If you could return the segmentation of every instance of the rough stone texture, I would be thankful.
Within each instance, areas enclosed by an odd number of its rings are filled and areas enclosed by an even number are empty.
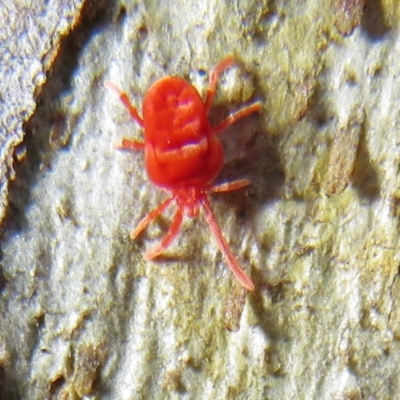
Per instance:
[[[400,313],[399,246],[400,41],[400,10],[395,1],[368,1],[360,18],[359,2],[317,1],[243,1],[237,2],[153,2],[94,3],[87,7],[80,25],[67,37],[25,132],[26,157],[16,164],[2,244],[2,260],[0,280],[0,393],[8,399],[80,398],[105,399],[391,399],[400,397]],[[144,262],[140,254],[167,230],[171,212],[154,224],[133,243],[128,234],[142,216],[166,196],[146,180],[142,154],[116,152],[112,145],[124,136],[140,138],[140,131],[114,96],[102,87],[106,78],[122,86],[137,105],[152,82],[167,73],[185,76],[204,94],[209,67],[232,52],[241,63],[222,77],[211,118],[217,121],[249,99],[261,98],[265,106],[260,116],[251,116],[220,136],[226,149],[226,164],[219,181],[248,177],[254,183],[250,190],[212,197],[214,209],[233,250],[256,283],[256,291],[247,295],[232,278],[202,218],[186,223],[179,238],[158,262]],[[340,28],[340,4],[352,15],[350,33]]]
[[[21,143],[24,135],[22,125],[26,122],[35,110],[35,97],[46,80],[46,73],[51,66],[56,55],[60,41],[74,25],[79,15],[79,8],[82,2],[77,0],[39,1],[20,1],[1,2],[0,7],[0,61],[0,100],[1,104],[0,119],[0,222],[4,217],[8,200],[8,181],[14,177],[12,162],[16,146]],[[16,158],[23,157],[23,152],[15,152]]]

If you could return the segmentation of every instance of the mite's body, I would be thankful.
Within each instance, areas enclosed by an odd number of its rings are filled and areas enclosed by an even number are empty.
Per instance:
[[[200,207],[204,209],[206,218],[212,232],[231,270],[243,286],[250,290],[254,290],[254,284],[242,269],[230,250],[216,221],[206,192],[223,192],[236,190],[249,185],[249,181],[243,179],[220,185],[214,186],[212,184],[223,166],[223,150],[217,136],[221,131],[241,118],[261,109],[261,102],[256,102],[239,110],[215,126],[210,125],[208,114],[215,95],[217,81],[220,74],[234,63],[233,57],[228,57],[216,65],[210,74],[206,100],[203,102],[197,90],[189,83],[181,78],[167,76],[155,82],[145,95],[142,108],[143,118],[139,116],[136,108],[132,106],[126,93],[109,81],[104,82],[106,87],[116,92],[134,120],[144,129],[144,142],[123,139],[120,148],[132,150],[144,150],[146,170],[150,179],[156,185],[173,193],[143,218],[130,236],[135,238],[174,201],[176,205],[176,211],[169,230],[159,243],[148,250],[144,255],[145,260],[151,260],[163,252],[177,235],[184,215],[194,217],[198,215]]]

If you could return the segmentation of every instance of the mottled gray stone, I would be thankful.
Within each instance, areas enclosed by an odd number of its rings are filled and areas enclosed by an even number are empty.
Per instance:
[[[2,242],[2,274],[0,281],[0,388],[11,399],[77,398],[106,399],[391,399],[400,397],[400,326],[399,239],[400,47],[399,10],[394,1],[368,2],[361,18],[357,9],[349,29],[339,29],[343,2],[325,1],[242,2],[137,2],[95,3],[86,9],[84,18],[62,45],[52,76],[37,101],[37,109],[26,126],[26,157],[16,168]],[[229,272],[203,218],[184,223],[181,234],[161,259],[145,263],[141,254],[167,231],[172,212],[155,222],[135,241],[131,241],[128,234],[140,219],[166,196],[146,179],[142,154],[117,152],[112,145],[123,137],[140,139],[141,133],[114,95],[103,88],[105,78],[123,87],[140,110],[141,99],[151,83],[167,74],[185,76],[204,94],[210,67],[232,52],[240,63],[222,76],[211,118],[215,122],[251,99],[260,98],[265,106],[259,116],[253,115],[221,135],[226,152],[226,165],[218,181],[248,178],[254,183],[248,190],[212,196],[212,203],[225,235],[244,268],[251,273],[257,290],[246,294]],[[19,102],[26,95],[25,106],[15,105],[2,121],[3,129],[20,132],[6,145],[9,149],[22,139],[21,109],[29,116],[35,108],[34,88],[45,82],[44,76],[32,84],[29,94],[20,83],[12,96],[2,89],[2,100]],[[38,56],[31,62],[22,56],[19,64],[33,77],[44,68]],[[49,23],[58,26],[64,15],[62,6]],[[43,17],[32,16],[32,27]]]

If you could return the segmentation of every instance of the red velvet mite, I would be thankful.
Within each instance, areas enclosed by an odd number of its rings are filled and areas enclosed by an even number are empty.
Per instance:
[[[197,218],[201,206],[211,230],[230,269],[242,285],[249,290],[254,290],[254,284],[233,255],[221,231],[211,207],[207,192],[219,193],[236,190],[248,186],[250,182],[244,179],[218,185],[212,185],[223,165],[223,150],[217,134],[241,118],[260,110],[262,103],[258,101],[240,109],[215,126],[211,126],[208,116],[215,94],[219,75],[235,63],[231,55],[218,63],[211,71],[205,101],[203,101],[196,89],[188,82],[182,78],[169,76],[160,79],[153,84],[145,95],[142,106],[142,119],[125,92],[111,82],[106,81],[105,86],[116,93],[133,118],[144,130],[144,142],[127,139],[123,139],[119,147],[128,150],[144,150],[146,171],[151,181],[162,189],[172,192],[170,196],[143,218],[131,234],[131,239],[135,238],[172,203],[175,203],[176,211],[169,229],[161,241],[144,253],[144,260],[151,260],[161,254],[171,243],[179,232],[184,215]]]

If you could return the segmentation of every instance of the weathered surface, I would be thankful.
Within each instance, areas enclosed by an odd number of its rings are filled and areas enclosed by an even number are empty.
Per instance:
[[[0,98],[2,106],[0,112],[0,222],[3,220],[8,201],[8,183],[14,176],[13,165],[12,161],[16,146],[22,142],[24,134],[23,129],[23,123],[27,121],[34,111],[35,107],[35,96],[41,89],[46,80],[46,73],[51,66],[56,55],[61,38],[74,26],[79,15],[79,10],[82,0],[58,0],[53,2],[39,1],[33,2],[21,1],[1,2],[0,7],[0,61]],[[15,156],[24,156],[21,152]]]
[[[352,34],[338,30],[337,1],[297,1],[259,2],[256,8],[251,0],[230,5],[226,2],[167,3],[130,1],[89,8],[80,26],[63,45],[52,79],[47,83],[26,130],[26,159],[17,165],[2,243],[0,359],[1,394],[9,399],[77,398],[120,399],[194,398],[199,399],[392,399],[400,396],[400,366],[399,199],[400,85],[399,30],[400,10],[391,1],[366,2],[363,15],[352,22]],[[133,103],[138,105],[151,82],[166,74],[185,76],[204,92],[210,67],[229,53],[235,53],[242,64],[223,75],[211,119],[218,121],[237,106],[257,96],[264,101],[264,112],[240,122],[221,137],[227,150],[227,163],[220,180],[250,178],[254,186],[246,192],[214,196],[213,205],[227,238],[256,283],[256,291],[245,296],[229,272],[202,219],[185,224],[180,238],[158,262],[145,263],[140,254],[167,230],[170,214],[153,225],[134,243],[129,238],[129,232],[143,215],[166,195],[147,183],[141,154],[117,152],[111,145],[124,136],[139,138],[141,133],[115,97],[103,88],[102,82],[109,78],[129,92]]]

